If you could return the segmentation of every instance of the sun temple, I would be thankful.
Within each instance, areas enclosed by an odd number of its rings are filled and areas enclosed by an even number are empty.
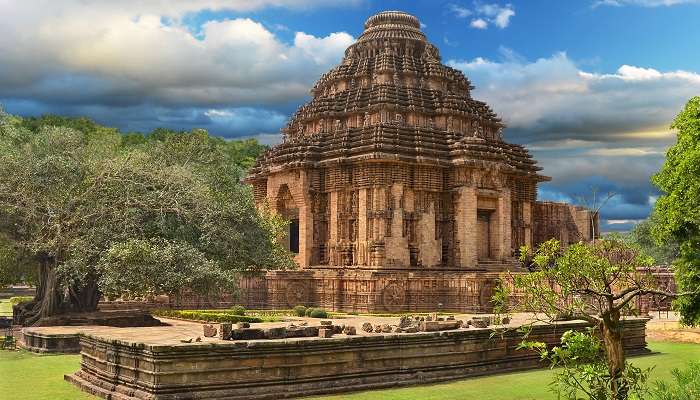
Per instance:
[[[591,239],[598,219],[589,210],[567,204],[537,201],[537,185],[548,180],[524,146],[505,142],[503,132],[505,126],[488,105],[471,97],[472,85],[463,72],[442,64],[439,50],[425,38],[418,18],[400,11],[385,11],[368,18],[361,35],[346,51],[342,63],[321,77],[311,91],[312,99],[297,110],[283,131],[284,141],[261,155],[245,181],[252,185],[257,205],[270,208],[290,221],[289,231],[284,240],[299,266],[299,270],[270,272],[264,278],[248,280],[242,284],[244,301],[252,306],[291,307],[298,304],[317,305],[333,310],[362,311],[435,310],[488,311],[491,291],[499,272],[521,268],[516,260],[520,245],[532,246],[554,237],[568,243]]]

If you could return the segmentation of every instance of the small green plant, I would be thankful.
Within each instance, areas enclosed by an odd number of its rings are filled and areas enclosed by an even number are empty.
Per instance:
[[[306,307],[302,305],[298,305],[293,308],[293,310],[295,315],[299,317],[303,317],[306,315],[307,307]]]
[[[311,316],[311,313],[314,309],[311,307],[310,307],[305,310],[304,316],[309,317]]]
[[[523,341],[517,348],[531,350],[538,353],[543,361],[549,362],[552,368],[561,368],[560,372],[556,372],[549,388],[561,399],[568,399],[573,400],[585,398],[590,400],[629,399],[639,400],[647,398],[647,380],[652,368],[642,369],[625,362],[625,369],[617,379],[621,389],[616,392],[612,390],[612,379],[608,371],[601,340],[596,336],[594,327],[584,332],[570,330],[564,333],[561,338],[561,345],[549,349],[545,343],[541,342]]]
[[[674,378],[674,382],[670,383],[662,381],[655,382],[654,387],[651,391],[651,395],[650,399],[657,400],[692,400],[700,398],[700,362],[696,361],[690,361],[688,369],[682,370],[675,368],[671,371]]]
[[[314,308],[311,312],[309,316],[313,318],[328,318],[328,314],[325,309],[319,308]]]
[[[246,313],[246,308],[242,306],[238,305],[234,305],[236,306],[231,307],[231,312],[233,315],[244,316]]]

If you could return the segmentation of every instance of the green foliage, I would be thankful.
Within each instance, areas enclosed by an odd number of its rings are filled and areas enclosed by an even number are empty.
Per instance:
[[[156,316],[176,318],[190,320],[214,322],[221,322],[234,323],[243,322],[256,323],[263,322],[264,318],[234,314],[223,310],[156,310],[151,313]]]
[[[663,265],[670,265],[680,256],[680,245],[674,238],[670,238],[659,243],[655,239],[653,235],[653,231],[658,223],[658,219],[654,213],[650,217],[640,222],[626,235],[625,240],[632,245],[638,246],[643,253],[653,258],[656,264]]]
[[[25,302],[31,301],[34,298],[31,296],[15,296],[9,298],[9,301],[12,306]]]
[[[311,307],[310,307],[305,310],[304,316],[309,317],[310,317],[311,313],[314,309]]]
[[[680,291],[695,293],[677,299],[674,304],[681,314],[683,323],[690,325],[700,324],[700,263],[697,258],[700,253],[700,97],[692,97],[670,126],[677,131],[677,142],[668,150],[665,162],[660,171],[652,178],[652,182],[661,190],[662,194],[655,204],[654,215],[659,219],[652,231],[658,242],[674,240],[680,243],[680,259],[675,263],[676,281]]]
[[[292,257],[277,241],[284,226],[282,219],[255,207],[251,189],[240,183],[243,171],[237,163],[232,145],[201,130],[184,133],[161,132],[143,140],[132,134],[126,141],[116,129],[102,127],[89,120],[51,116],[26,120],[0,115],[0,236],[10,242],[10,248],[37,264],[40,259],[45,267],[44,273],[57,275],[56,285],[50,288],[54,297],[61,297],[64,289],[70,290],[70,300],[81,299],[81,290],[98,284],[104,294],[115,297],[124,294],[133,298],[155,293],[174,293],[183,288],[189,288],[200,294],[233,289],[239,273],[293,267]]]
[[[304,317],[306,313],[307,308],[305,306],[301,305],[296,305],[293,310],[295,315],[299,317]]]
[[[655,382],[654,386],[651,390],[651,400],[693,400],[700,399],[700,362],[696,361],[691,361],[687,369],[683,370],[675,368],[671,371],[675,382],[671,383],[660,381]]]
[[[538,352],[542,360],[550,363],[551,368],[561,368],[555,371],[553,380],[550,384],[550,389],[561,399],[575,400],[580,399],[583,393],[588,400],[607,400],[616,398],[611,391],[611,378],[605,361],[602,342],[596,337],[593,329],[583,332],[570,330],[564,333],[561,338],[561,345],[548,349],[545,343],[523,341],[518,348]],[[627,363],[621,378],[628,390],[626,399],[646,399],[647,383],[651,368],[643,370]]]
[[[328,318],[328,314],[327,311],[321,308],[315,308],[309,313],[309,317],[314,318]]]
[[[234,305],[236,306],[231,307],[231,313],[234,315],[242,316],[246,315],[246,308],[242,306],[238,305]]]

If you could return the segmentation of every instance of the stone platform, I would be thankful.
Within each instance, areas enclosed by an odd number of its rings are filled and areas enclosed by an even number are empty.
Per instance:
[[[181,343],[168,337],[158,339],[158,328],[138,328],[145,332],[143,341],[132,340],[125,331],[113,330],[111,335],[84,332],[81,336],[81,370],[65,378],[85,391],[101,397],[118,400],[153,399],[166,400],[189,399],[273,399],[427,383],[492,373],[518,370],[542,366],[538,355],[531,352],[515,350],[522,337],[512,329],[492,337],[493,329],[472,327],[448,331],[392,334],[363,334],[355,336],[337,335],[331,338],[302,338],[271,340],[227,341],[207,338],[199,343]],[[571,329],[584,329],[587,325],[576,320],[549,325],[535,325],[529,339],[546,342],[551,345],[558,344],[562,333]],[[625,321],[625,347],[628,354],[646,353],[645,330],[647,320],[639,318]]]

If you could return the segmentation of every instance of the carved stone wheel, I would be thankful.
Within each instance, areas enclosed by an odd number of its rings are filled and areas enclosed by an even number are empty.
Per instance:
[[[401,310],[405,305],[405,289],[400,285],[396,283],[390,283],[383,289],[382,294],[382,303],[385,309],[390,312],[396,312]]]
[[[291,307],[298,305],[302,305],[308,303],[308,290],[307,286],[303,283],[299,282],[292,282],[288,284],[286,291],[286,296],[287,304]]]

